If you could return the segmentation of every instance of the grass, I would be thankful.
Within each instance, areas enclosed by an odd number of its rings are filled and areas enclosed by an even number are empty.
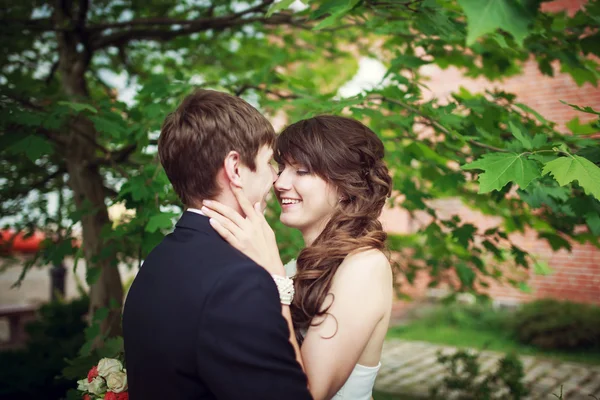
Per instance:
[[[408,397],[404,395],[398,395],[380,392],[373,392],[373,399],[376,400],[419,400],[422,398],[414,398]]]
[[[519,343],[511,334],[511,330],[508,326],[508,313],[494,310],[490,308],[486,309],[478,308],[472,309],[468,307],[456,305],[452,306],[441,306],[430,311],[406,325],[393,327],[388,332],[388,337],[422,341],[459,347],[466,347],[503,352],[515,352],[521,355],[529,355],[543,358],[600,365],[600,350],[592,351],[588,350],[572,351],[545,350]]]

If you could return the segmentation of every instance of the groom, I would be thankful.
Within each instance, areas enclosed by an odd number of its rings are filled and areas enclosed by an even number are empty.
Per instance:
[[[230,184],[239,187],[253,203],[263,201],[277,176],[270,163],[275,136],[272,126],[258,111],[241,99],[224,93],[200,89],[186,98],[176,111],[169,115],[164,122],[158,144],[160,160],[174,189],[187,209],[177,223],[174,229],[146,258],[131,287],[124,306],[123,327],[130,400],[199,399],[264,400],[274,399],[311,399],[305,375],[297,361],[290,340],[290,330],[282,315],[279,293],[272,277],[261,267],[234,249],[216,233],[200,210],[203,199],[216,199],[243,214],[230,188]]]

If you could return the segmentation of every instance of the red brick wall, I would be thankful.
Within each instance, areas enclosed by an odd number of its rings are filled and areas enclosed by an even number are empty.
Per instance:
[[[600,109],[600,90],[588,83],[579,88],[571,77],[561,73],[555,64],[555,78],[542,76],[534,60],[525,64],[522,75],[507,79],[502,82],[489,82],[483,79],[464,79],[458,69],[452,68],[444,70],[430,66],[424,67],[422,72],[430,76],[428,97],[446,98],[462,85],[472,92],[481,92],[487,88],[499,88],[517,95],[517,99],[539,112],[548,119],[558,123],[559,129],[566,132],[565,123],[578,115],[581,121],[589,121],[593,116],[575,111],[563,104],[559,100]],[[547,276],[536,275],[531,271],[525,277],[533,292],[528,294],[507,285],[492,284],[488,292],[494,299],[502,301],[525,301],[535,298],[550,297],[588,303],[600,304],[600,250],[590,245],[572,244],[572,252],[553,252],[545,241],[537,240],[533,231],[524,236],[512,238],[515,242],[541,259],[547,261],[554,273]],[[458,200],[445,200],[436,202],[435,207],[440,215],[444,217],[458,213],[464,221],[475,223],[482,231],[497,224],[497,220],[479,214],[461,205]],[[382,220],[385,228],[390,232],[405,233],[416,231],[421,221],[411,219],[405,211],[397,209],[385,210]],[[587,1],[581,0],[560,0],[543,4],[544,11],[554,12],[566,10],[572,15]],[[426,275],[421,275],[416,281],[414,286],[402,285],[404,292],[416,298],[426,295],[428,279]]]

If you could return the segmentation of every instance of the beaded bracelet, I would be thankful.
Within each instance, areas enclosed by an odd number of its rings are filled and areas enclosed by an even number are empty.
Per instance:
[[[279,293],[280,299],[281,304],[290,305],[293,299],[295,293],[294,288],[293,280],[287,277],[282,276],[273,274],[272,276],[276,284]]]

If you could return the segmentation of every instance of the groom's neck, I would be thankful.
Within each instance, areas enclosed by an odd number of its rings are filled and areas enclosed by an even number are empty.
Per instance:
[[[245,216],[240,207],[234,195],[229,191],[224,191],[215,197],[207,200],[213,200],[218,202],[231,208],[237,212],[241,215],[245,217]],[[194,201],[194,204],[189,206],[189,208],[201,209],[203,205],[202,200]]]

